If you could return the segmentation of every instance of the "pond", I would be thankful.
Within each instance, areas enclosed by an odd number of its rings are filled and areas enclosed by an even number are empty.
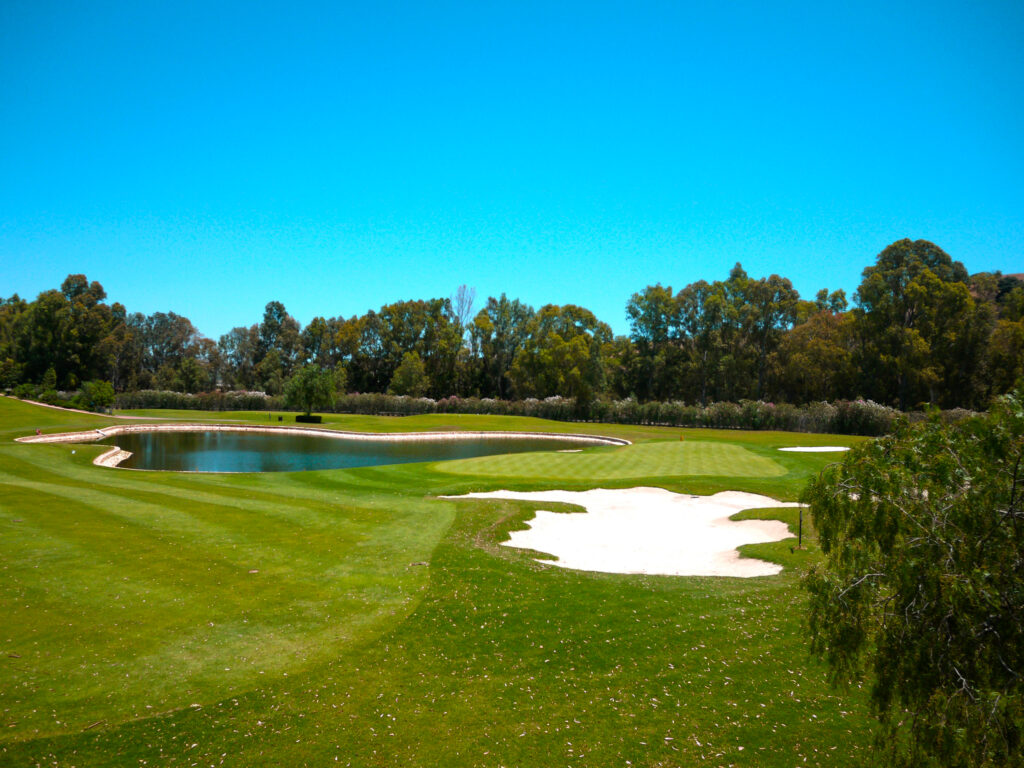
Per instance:
[[[331,469],[458,459],[500,454],[582,448],[593,445],[595,441],[569,438],[481,437],[421,440],[355,439],[325,437],[282,430],[278,433],[218,431],[160,432],[128,432],[110,436],[98,441],[102,444],[115,445],[132,454],[118,466],[137,469],[203,472],[274,472]]]

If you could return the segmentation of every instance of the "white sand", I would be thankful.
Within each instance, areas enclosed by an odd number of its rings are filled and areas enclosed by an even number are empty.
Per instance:
[[[586,514],[571,514],[537,511],[528,530],[513,532],[506,546],[526,548],[557,556],[558,560],[538,559],[563,568],[600,572],[694,576],[752,577],[778,574],[782,566],[751,558],[741,558],[736,548],[744,544],[779,541],[793,536],[784,522],[761,520],[731,521],[727,518],[742,510],[767,507],[796,507],[796,503],[782,503],[768,497],[742,492],[722,492],[709,497],[678,494],[659,488],[642,487],[629,489],[599,489],[581,492],[554,491],[528,492],[500,491],[445,498],[486,498],[568,503],[586,508]]]
[[[801,452],[805,453],[828,452],[842,452],[850,450],[849,447],[835,446],[806,446],[802,447],[791,447],[779,448],[778,450],[786,452]]]

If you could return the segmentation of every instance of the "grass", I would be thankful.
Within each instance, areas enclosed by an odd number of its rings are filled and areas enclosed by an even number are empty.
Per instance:
[[[745,580],[623,576],[568,571],[538,564],[526,553],[497,545],[533,514],[528,502],[450,501],[433,497],[478,490],[654,484],[682,491],[747,490],[794,500],[808,477],[836,456],[778,453],[780,445],[852,444],[856,438],[555,423],[535,419],[438,415],[406,418],[327,416],[327,427],[373,431],[463,429],[596,432],[634,440],[631,448],[591,448],[581,453],[498,456],[456,462],[268,475],[186,475],[101,469],[89,462],[103,448],[93,445],[21,445],[10,440],[20,434],[94,428],[112,420],[35,407],[2,398],[0,416],[0,765],[129,765],[407,765],[853,765],[870,749],[864,696],[858,691],[837,695],[827,687],[823,669],[807,655],[798,578],[816,550],[790,550],[796,540],[743,548],[787,567],[778,577]],[[266,414],[155,413],[190,420],[266,420]],[[795,531],[796,509],[742,514],[784,519]]]
[[[445,462],[441,469],[448,473],[499,478],[535,479],[572,482],[614,480],[635,480],[648,477],[699,476],[731,475],[741,477],[776,477],[786,474],[786,469],[771,459],[760,456],[738,445],[720,442],[690,440],[686,442],[651,442],[616,448],[575,453],[539,452],[476,458]]]

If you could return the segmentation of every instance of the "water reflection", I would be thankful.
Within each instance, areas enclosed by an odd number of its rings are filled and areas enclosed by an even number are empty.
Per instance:
[[[586,443],[567,439],[509,438],[476,438],[435,441],[377,441],[351,440],[286,433],[275,434],[244,432],[199,431],[195,432],[145,432],[127,433],[109,437],[98,442],[119,446],[133,455],[119,466],[140,469],[211,472],[271,472],[330,469],[467,458],[489,455],[585,447]]]

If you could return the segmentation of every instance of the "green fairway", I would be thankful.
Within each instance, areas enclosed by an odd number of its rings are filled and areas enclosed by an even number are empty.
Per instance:
[[[501,488],[537,489],[655,484],[681,491],[749,490],[788,500],[834,455],[778,453],[781,445],[854,444],[858,439],[831,436],[561,424],[534,419],[441,415],[403,418],[327,416],[327,427],[373,431],[480,429],[601,433],[633,440],[634,446],[320,472],[253,475],[196,475],[104,469],[90,464],[103,446],[16,444],[14,436],[99,427],[114,420],[0,400],[0,765],[324,765],[589,765],[854,765],[869,747],[864,697],[856,691],[838,699],[806,652],[798,576],[815,549],[790,552],[792,541],[744,548],[787,566],[780,576],[747,580],[624,576],[568,571],[537,564],[528,553],[496,546],[533,514],[529,503],[508,501],[448,501],[435,496]],[[267,420],[267,414],[152,413],[190,421]],[[763,513],[796,524],[795,509]]]
[[[771,459],[760,456],[740,446],[728,443],[692,440],[685,442],[655,442],[616,448],[589,449],[582,453],[546,452],[502,455],[446,462],[440,467],[444,472],[500,478],[537,479],[572,482],[703,475],[745,477],[776,477],[786,474],[786,469]]]

